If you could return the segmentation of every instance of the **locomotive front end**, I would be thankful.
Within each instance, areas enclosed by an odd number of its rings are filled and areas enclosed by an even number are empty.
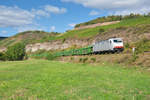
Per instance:
[[[122,52],[124,49],[123,40],[120,38],[114,38],[113,41],[113,50],[116,52]]]

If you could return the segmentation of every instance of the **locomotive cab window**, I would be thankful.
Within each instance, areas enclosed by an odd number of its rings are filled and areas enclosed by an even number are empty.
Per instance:
[[[119,40],[114,40],[114,43],[121,43],[123,41]]]

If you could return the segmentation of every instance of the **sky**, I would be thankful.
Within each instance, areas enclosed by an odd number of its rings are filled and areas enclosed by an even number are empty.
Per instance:
[[[88,21],[96,18],[99,17],[111,15],[126,15],[132,13],[136,13],[145,14],[150,12],[150,0],[0,0],[0,36],[12,36],[20,32],[26,31],[29,30],[42,30],[48,32],[59,32],[63,33],[67,30],[73,29],[73,28],[76,24]]]

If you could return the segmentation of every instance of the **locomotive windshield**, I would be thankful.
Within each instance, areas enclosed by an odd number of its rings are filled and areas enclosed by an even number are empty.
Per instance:
[[[114,40],[114,43],[121,43],[123,41],[121,40]]]

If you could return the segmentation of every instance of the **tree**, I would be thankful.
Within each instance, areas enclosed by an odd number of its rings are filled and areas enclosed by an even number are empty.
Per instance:
[[[5,54],[1,52],[0,53],[0,61],[4,61],[5,59]]]
[[[6,51],[6,59],[10,61],[23,60],[23,59],[25,55],[25,45],[22,43],[18,43],[16,44],[7,48],[9,49]]]

